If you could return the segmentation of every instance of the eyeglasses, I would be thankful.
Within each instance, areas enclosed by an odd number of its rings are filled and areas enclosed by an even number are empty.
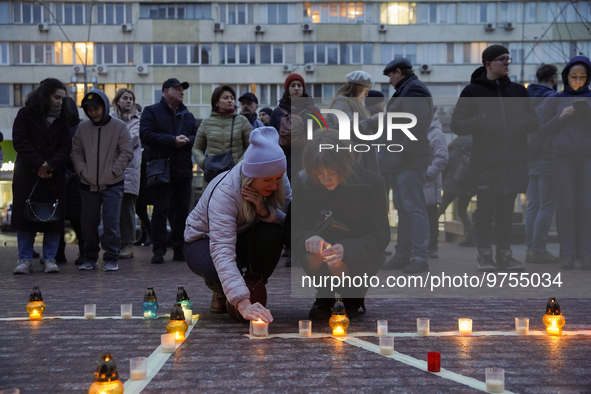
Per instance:
[[[509,64],[511,63],[513,59],[510,57],[502,57],[497,59],[491,60],[494,61],[499,61],[503,63],[504,64]]]

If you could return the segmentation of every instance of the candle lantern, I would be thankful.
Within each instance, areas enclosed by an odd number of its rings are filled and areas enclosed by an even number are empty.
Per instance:
[[[111,354],[103,354],[95,373],[95,381],[89,389],[88,394],[124,394],[124,387],[122,383],[119,379],[117,368]]]
[[[549,301],[546,307],[546,313],[543,318],[543,322],[546,326],[546,330],[548,334],[553,335],[562,335],[562,328],[565,324],[565,319],[561,312],[560,305],[556,302],[556,298],[549,298]]]
[[[43,313],[46,308],[46,304],[43,302],[43,298],[41,293],[39,287],[34,287],[31,293],[29,298],[29,302],[26,307],[27,311],[28,311],[30,320],[39,320],[43,318]]]
[[[183,342],[185,339],[185,333],[188,329],[188,324],[186,323],[184,313],[180,302],[177,302],[173,308],[170,315],[170,320],[166,327],[168,334],[175,334],[176,342]]]
[[[153,288],[149,287],[146,291],[144,297],[144,301],[142,307],[144,314],[145,319],[157,319],[157,313],[158,305],[155,292]]]
[[[347,333],[347,329],[349,325],[349,320],[346,314],[345,306],[341,299],[337,299],[332,309],[332,315],[329,321],[329,324],[332,329],[333,336],[345,336]]]
[[[192,304],[190,301],[186,291],[185,291],[184,287],[180,286],[182,287],[178,287],[176,302],[179,303],[180,301],[183,310],[192,310]]]

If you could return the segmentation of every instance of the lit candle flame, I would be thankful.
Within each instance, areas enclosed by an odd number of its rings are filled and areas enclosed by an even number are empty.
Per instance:
[[[341,336],[345,335],[344,329],[340,326],[338,326],[333,329],[333,335],[337,336]]]
[[[176,333],[176,340],[177,342],[184,341],[185,339],[185,337],[183,333],[177,332]]]

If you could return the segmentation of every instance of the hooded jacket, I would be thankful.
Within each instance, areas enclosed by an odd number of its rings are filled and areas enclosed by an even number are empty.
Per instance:
[[[237,266],[236,259],[236,248],[237,236],[253,225],[240,216],[240,207],[243,199],[241,185],[242,170],[243,162],[240,162],[228,172],[218,175],[205,190],[197,205],[188,216],[184,233],[185,242],[190,243],[206,237],[210,239],[210,251],[212,259],[228,301],[234,305],[240,301],[250,297],[250,293]],[[285,213],[291,199],[291,188],[286,176],[284,174],[283,179],[285,190],[285,202],[282,210],[269,207],[270,215],[265,219],[258,218],[254,219],[270,223],[282,224],[285,219]]]
[[[544,103],[541,121],[540,135],[547,138],[546,143],[551,149],[554,156],[577,158],[582,157],[588,157],[591,151],[591,109],[588,108],[591,104],[591,91],[589,87],[591,76],[591,64],[589,59],[583,56],[575,56],[567,65],[562,72],[564,87],[562,92],[552,94]],[[585,84],[575,92],[568,83],[568,75],[571,68],[576,64],[583,64],[587,70],[587,79]],[[566,107],[576,105],[575,101],[585,101],[578,111],[575,107],[575,115],[560,121],[559,116]]]
[[[210,117],[203,120],[199,127],[192,150],[192,154],[200,168],[203,168],[205,157],[225,153],[230,151],[230,137],[232,134],[232,121],[234,118],[234,126],[232,140],[232,157],[235,165],[242,159],[249,144],[249,138],[252,128],[248,120],[245,116],[238,114],[236,108],[233,113],[227,114],[223,114],[212,111]],[[205,153],[207,148],[207,156]]]
[[[103,117],[97,124],[90,120],[85,121],[80,124],[72,141],[72,147],[71,158],[75,171],[79,176],[83,187],[95,192],[105,189],[124,180],[124,171],[134,156],[130,135],[125,125],[122,121],[113,118],[109,115],[110,107],[108,98],[102,91],[94,89],[85,95],[97,94],[103,101],[105,110]]]
[[[124,193],[132,194],[136,196],[139,196],[140,180],[140,174],[142,155],[142,147],[139,134],[141,111],[134,106],[128,119],[125,123],[130,135],[133,152],[133,159],[126,168],[124,172]],[[117,108],[111,107],[110,114],[113,118],[121,120]]]
[[[545,138],[540,136],[539,129],[537,132],[531,133],[528,137],[528,161],[532,162],[541,160],[546,161],[551,161],[551,150],[549,144],[545,144]],[[540,84],[531,84],[526,88],[532,100],[532,104],[540,120],[543,116],[543,110],[545,98],[550,96],[557,91],[546,85]]]
[[[475,70],[471,78],[471,82],[461,93],[452,117],[451,130],[458,135],[473,134],[473,144],[470,161],[470,167],[472,183],[475,192],[497,193],[501,194],[526,193],[528,181],[527,152],[527,134],[538,130],[538,117],[533,109],[526,89],[521,85],[511,82],[508,76],[493,80],[489,80],[486,75],[486,68],[482,66]]]

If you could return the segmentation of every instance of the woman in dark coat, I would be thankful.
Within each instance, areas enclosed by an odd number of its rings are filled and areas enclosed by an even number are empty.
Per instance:
[[[586,56],[575,56],[562,71],[564,90],[550,96],[544,103],[541,119],[540,135],[546,138],[546,143],[551,145],[553,169],[557,193],[557,219],[561,248],[561,269],[575,269],[574,259],[578,242],[582,259],[582,269],[591,270],[591,128],[591,92],[589,88],[591,72],[591,62]]]
[[[65,166],[69,158],[71,148],[70,119],[70,112],[66,106],[61,106],[66,94],[66,88],[58,79],[48,78],[41,82],[40,86],[28,96],[25,106],[19,110],[13,126],[13,145],[17,155],[14,172],[13,189],[13,213],[11,226],[17,230],[17,236],[19,259],[13,274],[25,274],[32,271],[33,248],[36,232],[44,232],[42,261],[45,273],[59,272],[55,259],[59,244],[60,234],[64,225],[63,211],[59,210],[61,216],[57,222],[49,223],[39,223],[26,220],[24,215],[25,209],[30,209],[25,202],[35,187],[35,190],[31,197],[32,202],[52,203],[57,200],[62,203],[65,199],[66,181]]]
[[[388,205],[383,179],[379,174],[365,169],[355,161],[352,152],[329,150],[319,151],[320,144],[330,144],[334,146],[345,146],[338,139],[337,132],[327,131],[319,134],[304,147],[303,158],[304,171],[293,174],[292,183],[293,190],[292,247],[294,255],[301,263],[308,276],[317,278],[347,275],[351,277],[371,277],[377,273],[384,261],[384,252],[390,240],[390,231],[388,217]],[[309,314],[311,320],[329,319],[336,291],[342,296],[349,317],[355,317],[359,312],[359,308],[365,310],[364,298],[368,288],[345,285],[338,288],[331,288],[330,283],[325,286],[317,286],[316,300]],[[320,224],[328,212],[334,224],[338,223],[341,228],[324,229]]]

